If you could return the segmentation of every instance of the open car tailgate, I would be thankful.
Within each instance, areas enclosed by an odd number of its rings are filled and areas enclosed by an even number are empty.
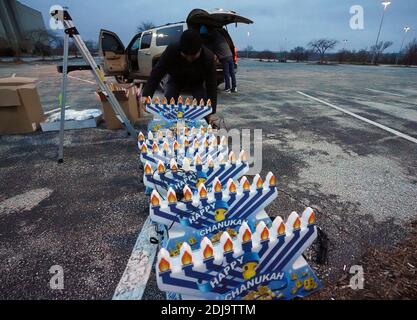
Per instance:
[[[199,25],[203,24],[209,26],[218,27],[222,27],[234,23],[239,23],[252,24],[253,21],[245,17],[239,15],[233,11],[228,11],[219,9],[211,12],[201,9],[193,9],[190,13],[187,19],[187,24],[192,25]]]

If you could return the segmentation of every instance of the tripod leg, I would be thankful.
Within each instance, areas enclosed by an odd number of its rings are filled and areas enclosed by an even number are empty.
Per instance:
[[[58,157],[58,162],[63,164],[64,141],[65,119],[66,96],[67,96],[66,92],[67,88],[67,81],[68,59],[69,35],[65,33],[64,40],[63,65],[62,78],[62,82],[60,98],[61,115],[60,122],[59,144]]]

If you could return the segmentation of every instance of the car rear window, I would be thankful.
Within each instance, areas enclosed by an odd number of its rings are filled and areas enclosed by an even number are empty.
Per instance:
[[[183,31],[183,27],[182,25],[180,26],[171,27],[160,29],[157,32],[156,45],[159,46],[167,46],[173,43],[179,42],[179,40]]]

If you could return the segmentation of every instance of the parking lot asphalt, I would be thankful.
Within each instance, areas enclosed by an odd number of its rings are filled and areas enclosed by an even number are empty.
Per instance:
[[[238,74],[239,94],[219,95],[219,115],[224,118],[228,129],[263,129],[263,175],[272,170],[278,178],[280,193],[277,200],[266,209],[270,215],[286,217],[294,210],[300,212],[308,205],[316,209],[318,224],[330,240],[326,266],[314,265],[324,283],[337,279],[346,267],[354,265],[368,247],[390,247],[406,237],[410,223],[417,215],[417,144],[329,106],[337,107],[413,138],[417,138],[417,90],[414,85],[417,69],[411,68],[271,63],[241,60]],[[66,162],[61,167],[55,162],[57,135],[52,133],[0,137],[0,258],[7,263],[0,265],[0,298],[61,299],[110,299],[124,270],[137,236],[146,217],[148,198],[143,194],[142,171],[136,155],[134,142],[127,139],[122,131],[112,132],[102,128],[68,132],[66,136]],[[0,65],[0,76],[12,75],[38,77],[41,100],[45,110],[55,109],[59,89],[59,77],[53,64],[24,64],[20,65]],[[92,81],[92,74],[82,71],[71,73],[68,104],[76,109],[99,108],[100,104],[94,94],[96,86],[83,80]],[[49,289],[49,268],[54,265],[63,265],[66,278],[64,291]],[[163,299],[152,274],[145,293],[144,299]]]

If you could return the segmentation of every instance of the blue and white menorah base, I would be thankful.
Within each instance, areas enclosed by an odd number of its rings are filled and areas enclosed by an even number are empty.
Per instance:
[[[227,232],[223,233],[218,244],[213,244],[208,238],[204,238],[201,242],[198,250],[193,250],[189,244],[183,243],[178,256],[172,257],[166,249],[161,249],[159,253],[156,267],[157,271],[157,282],[160,289],[166,292],[176,293],[184,298],[228,300],[250,300],[263,299],[267,300],[290,299],[297,297],[304,297],[318,290],[321,285],[317,277],[302,256],[303,252],[311,245],[317,236],[317,230],[315,224],[315,214],[311,208],[307,208],[301,217],[295,212],[291,214],[286,223],[278,216],[269,228],[261,222],[253,233],[247,224],[242,225],[236,238],[232,239]]]
[[[176,193],[173,189],[169,189],[167,195],[167,200],[163,200],[160,194],[155,189],[151,196],[150,216],[153,222],[169,226],[178,225],[186,229],[190,229],[199,232],[200,236],[207,236],[207,230],[212,230],[216,231],[221,230],[221,225],[228,227],[224,222],[241,221],[247,221],[254,217],[273,201],[277,197],[276,178],[272,173],[268,173],[265,183],[259,175],[255,176],[252,185],[246,177],[243,177],[239,183],[231,179],[226,184],[222,184],[218,177],[214,178],[212,190],[208,191],[204,182],[199,184],[197,192],[193,193],[190,186],[185,186],[182,194],[183,198],[179,200]]]
[[[196,100],[191,103],[191,101],[188,97],[184,105],[182,97],[179,97],[177,104],[173,98],[169,104],[164,97],[161,104],[159,98],[155,98],[154,103],[153,104],[150,97],[148,97],[146,105],[146,111],[152,114],[156,117],[168,122],[176,123],[180,121],[189,122],[194,122],[198,121],[211,114],[213,111],[210,100],[208,100],[206,105],[203,99],[199,105]]]

